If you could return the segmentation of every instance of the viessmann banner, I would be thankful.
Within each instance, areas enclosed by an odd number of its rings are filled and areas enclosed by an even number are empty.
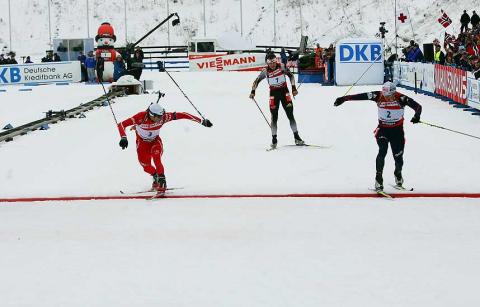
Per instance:
[[[33,64],[22,64],[4,65],[0,66],[0,85],[35,83],[73,82],[77,82],[81,81],[81,70],[79,61],[71,61],[69,62],[57,62]]]
[[[189,66],[191,71],[250,71],[261,70],[265,65],[265,54],[245,53],[243,54],[215,55],[197,56],[193,55],[189,57]]]

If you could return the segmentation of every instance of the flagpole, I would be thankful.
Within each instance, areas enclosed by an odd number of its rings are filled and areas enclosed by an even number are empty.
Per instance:
[[[411,15],[409,11],[409,9],[407,5],[407,10],[408,16],[410,16],[410,18],[409,18],[411,27],[414,40],[416,41],[415,33],[413,27]]]
[[[396,0],[394,2],[395,9],[394,7],[394,11],[395,17],[394,15],[395,25],[395,51],[397,59],[397,61],[399,57],[398,54],[398,43],[397,26],[397,9]]]

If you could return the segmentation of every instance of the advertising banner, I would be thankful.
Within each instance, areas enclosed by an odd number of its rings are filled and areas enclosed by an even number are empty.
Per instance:
[[[394,82],[397,82],[399,84],[411,87],[415,87],[415,73],[416,75],[416,84],[418,89],[432,93],[436,92],[435,91],[435,64],[422,63],[400,62],[394,62]]]
[[[54,62],[34,64],[20,64],[4,65],[0,66],[0,85],[36,83],[72,82],[77,82],[81,81],[81,69],[79,61],[72,61],[70,62]]]
[[[335,80],[338,85],[351,85],[355,83],[359,85],[376,85],[383,84],[384,78],[384,69],[383,46],[382,42],[380,40],[368,39],[346,39],[337,42],[335,62],[336,60],[335,75]]]
[[[480,109],[480,80],[476,80],[471,72],[468,72],[467,79],[467,101],[468,105],[474,108],[479,109]]]
[[[242,53],[238,54],[219,55],[214,54],[199,56],[197,55],[189,57],[189,63],[190,71],[252,71],[261,70],[265,65],[265,54],[259,53]]]
[[[453,67],[445,66],[436,64],[435,67],[435,92],[441,95],[449,98],[457,102],[462,104],[466,104],[467,102],[466,96],[467,92],[467,72]]]

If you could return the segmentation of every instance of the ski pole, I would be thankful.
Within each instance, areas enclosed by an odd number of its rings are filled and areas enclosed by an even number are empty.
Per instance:
[[[178,84],[168,72],[166,69],[165,71],[170,78],[179,89],[182,93],[186,99],[187,99],[197,112],[202,118],[204,121],[205,119],[205,118],[188,97],[180,87]]]
[[[254,99],[256,98],[252,98],[252,99],[255,103],[260,112],[265,120],[267,124],[270,128],[271,130],[271,125],[268,121],[265,115],[259,106],[256,100]]]
[[[419,123],[420,123],[433,127],[446,130],[459,134],[467,136],[478,139],[480,139],[480,137],[472,135],[458,131],[447,128],[440,126],[429,123],[423,121],[419,121]]]
[[[102,81],[99,78],[99,82],[101,85],[105,94],[107,101],[108,104],[112,113],[114,120],[117,126],[118,126],[118,122],[112,107],[110,101],[109,97],[104,86]]]

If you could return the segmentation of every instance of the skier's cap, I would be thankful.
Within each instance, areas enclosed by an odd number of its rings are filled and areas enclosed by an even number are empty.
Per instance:
[[[150,116],[163,116],[164,112],[165,114],[165,109],[157,103],[153,103],[149,106],[148,111]]]
[[[394,94],[396,90],[396,85],[393,83],[389,81],[388,81],[384,83],[382,87],[382,92],[384,96],[390,96]]]

